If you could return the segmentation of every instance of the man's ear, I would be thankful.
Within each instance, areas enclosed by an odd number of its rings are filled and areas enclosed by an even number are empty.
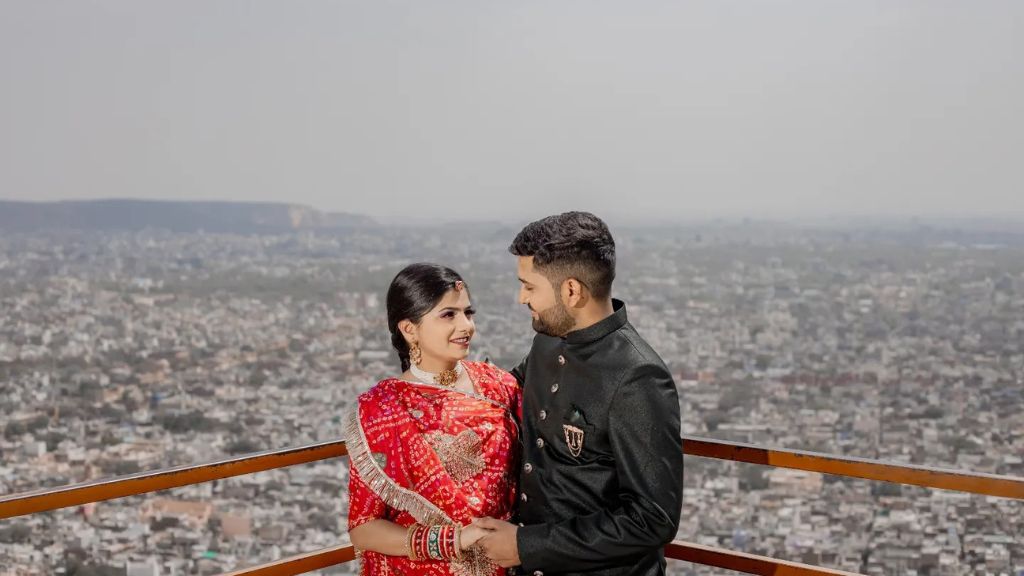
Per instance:
[[[570,277],[562,283],[562,299],[564,304],[571,308],[580,308],[586,305],[589,300],[589,293],[584,285],[575,278]]]

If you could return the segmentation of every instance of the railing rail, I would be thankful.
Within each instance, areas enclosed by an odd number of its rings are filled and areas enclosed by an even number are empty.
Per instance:
[[[100,501],[142,494],[342,456],[347,454],[343,439],[321,443],[245,455],[203,464],[188,465],[0,497],[0,519],[8,518]],[[684,453],[688,455],[757,464],[874,480],[914,485],[1015,499],[1024,499],[1024,478],[921,466],[797,450],[762,447],[748,444],[684,435]]]
[[[857,457],[836,455],[799,450],[770,448],[735,442],[694,437],[684,437],[684,453],[689,455],[793,469],[857,478],[979,494],[1014,499],[1024,499],[1024,478],[883,461]]]
[[[746,573],[767,576],[862,576],[855,573],[772,558],[723,549],[677,540],[666,546],[666,557],[698,564],[717,567]]]
[[[343,439],[308,445],[262,452],[224,459],[209,463],[183,466],[0,497],[0,520],[94,502],[148,493],[347,455]],[[748,444],[684,435],[683,450],[688,455],[920,486],[1015,499],[1024,499],[1024,478],[922,466],[797,450],[764,447]],[[667,557],[748,573],[779,576],[798,575],[841,576],[851,573],[710,547],[677,540],[666,547]],[[302,573],[350,561],[355,557],[351,546],[336,546],[233,572],[229,576],[283,576]]]
[[[861,576],[854,573],[716,548],[689,542],[676,540],[665,547],[666,557],[679,560],[752,574],[767,576]],[[350,546],[337,546],[227,573],[221,576],[292,576],[350,561],[354,558],[354,549]]]
[[[344,441],[337,440],[292,448],[273,450],[239,456],[202,464],[187,465],[112,478],[0,497],[0,519],[8,518],[85,504],[208,482],[221,479],[323,460],[347,455]]]
[[[339,545],[278,560],[273,562],[234,571],[220,576],[292,576],[352,561],[355,557],[355,549],[349,545]]]

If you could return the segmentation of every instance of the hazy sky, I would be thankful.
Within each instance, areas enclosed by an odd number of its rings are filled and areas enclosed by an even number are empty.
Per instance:
[[[110,197],[214,199],[301,202],[325,209],[387,216],[524,218],[577,207],[625,217],[696,218],[711,216],[787,217],[837,214],[1024,215],[1024,1],[805,0],[801,1],[408,1],[91,1],[0,0],[0,198],[41,200]]]

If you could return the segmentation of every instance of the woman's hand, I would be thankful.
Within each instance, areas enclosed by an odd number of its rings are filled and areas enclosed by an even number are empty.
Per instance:
[[[461,532],[460,545],[460,550],[467,550],[477,543],[488,531],[474,524],[470,524],[462,528]]]

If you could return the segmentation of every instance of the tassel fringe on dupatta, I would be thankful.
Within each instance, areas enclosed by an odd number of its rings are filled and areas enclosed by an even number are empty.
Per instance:
[[[400,486],[386,474],[373,456],[360,423],[358,405],[345,417],[346,446],[353,465],[364,482],[385,504],[394,509],[409,513],[419,523],[425,525],[443,524],[454,525],[454,521],[439,508],[417,492]],[[451,560],[450,565],[453,573],[457,576],[493,576],[499,567],[491,562],[478,546],[463,551],[463,560]]]
[[[414,491],[400,486],[385,473],[373,456],[360,423],[358,405],[347,415],[345,424],[346,446],[352,463],[367,486],[391,508],[409,513],[419,523],[424,525],[443,524],[454,524],[453,520],[435,505]]]

